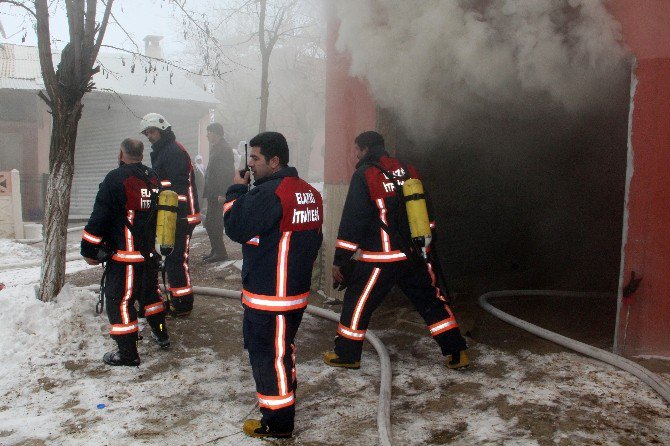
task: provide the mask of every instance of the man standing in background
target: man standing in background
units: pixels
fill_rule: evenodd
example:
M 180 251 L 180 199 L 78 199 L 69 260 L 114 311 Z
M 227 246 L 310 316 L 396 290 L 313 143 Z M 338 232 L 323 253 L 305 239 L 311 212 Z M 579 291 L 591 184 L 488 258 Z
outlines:
M 210 156 L 208 165 L 205 173 L 203 197 L 207 200 L 207 213 L 205 219 L 205 226 L 210 242 L 211 252 L 202 259 L 206 262 L 211 263 L 227 260 L 227 254 L 223 238 L 223 215 L 222 208 L 218 202 L 218 196 L 224 196 L 235 170 L 232 149 L 224 138 L 224 129 L 220 123 L 212 123 L 207 128 L 207 138 L 210 144 Z

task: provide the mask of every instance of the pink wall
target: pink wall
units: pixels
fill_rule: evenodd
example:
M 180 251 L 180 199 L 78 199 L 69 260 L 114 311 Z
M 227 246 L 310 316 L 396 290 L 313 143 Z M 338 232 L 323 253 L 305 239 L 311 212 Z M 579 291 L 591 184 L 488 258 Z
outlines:
M 335 44 L 337 37 L 338 23 L 330 21 L 328 27 L 326 89 L 325 165 L 324 170 L 324 180 L 326 184 L 347 184 L 354 170 L 355 160 L 353 153 L 353 140 L 362 131 L 375 129 L 377 116 L 375 103 L 368 91 L 367 84 L 363 81 L 349 76 L 349 61 L 348 57 L 336 51 Z
M 670 356 L 670 3 L 666 0 L 612 0 L 609 6 L 621 23 L 624 39 L 635 55 L 637 64 L 633 72 L 629 150 L 628 181 L 624 222 L 619 310 L 615 346 L 616 352 L 630 356 L 644 354 Z M 628 297 L 622 297 L 622 289 L 628 282 L 632 270 L 643 278 L 637 291 Z

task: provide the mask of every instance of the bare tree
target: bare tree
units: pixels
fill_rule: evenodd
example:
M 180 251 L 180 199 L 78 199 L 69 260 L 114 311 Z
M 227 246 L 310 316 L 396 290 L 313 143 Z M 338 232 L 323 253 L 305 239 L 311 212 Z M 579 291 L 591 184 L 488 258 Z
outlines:
M 65 281 L 65 261 L 67 233 L 71 189 L 74 170 L 74 159 L 77 131 L 83 108 L 82 99 L 93 87 L 92 77 L 99 71 L 99 67 L 94 67 L 105 33 L 114 0 L 99 0 L 104 7 L 101 19 L 97 22 L 98 0 L 64 0 L 68 22 L 69 40 L 63 49 L 58 67 L 54 69 L 51 41 L 49 5 L 47 0 L 22 1 L 14 0 L 0 0 L 0 3 L 6 3 L 23 9 L 31 15 L 35 22 L 41 70 L 46 92 L 40 90 L 39 95 L 48 106 L 52 115 L 52 130 L 49 157 L 49 179 L 47 188 L 44 221 L 44 235 L 45 241 L 39 299 L 43 301 L 51 301 L 60 291 Z
M 261 65 L 260 86 L 260 111 L 258 128 L 260 132 L 265 131 L 267 127 L 270 92 L 270 84 L 269 79 L 271 54 L 279 42 L 285 37 L 296 37 L 306 25 L 298 19 L 296 12 L 300 0 L 224 0 L 220 9 L 220 24 L 228 25 L 232 22 L 245 25 L 246 29 L 255 29 L 255 33 L 239 34 L 243 43 L 239 45 L 244 45 L 253 39 L 257 39 Z M 226 58 L 230 61 L 229 57 L 222 56 L 226 52 L 224 46 L 214 36 L 216 29 L 212 29 L 206 15 L 186 10 L 187 0 L 170 0 L 180 8 L 190 20 L 184 22 L 184 28 L 185 38 L 191 37 L 200 42 L 204 41 L 208 44 L 197 47 L 205 64 L 209 69 L 213 69 Z M 195 19 L 201 14 L 203 18 Z M 195 1 L 190 3 L 195 6 Z

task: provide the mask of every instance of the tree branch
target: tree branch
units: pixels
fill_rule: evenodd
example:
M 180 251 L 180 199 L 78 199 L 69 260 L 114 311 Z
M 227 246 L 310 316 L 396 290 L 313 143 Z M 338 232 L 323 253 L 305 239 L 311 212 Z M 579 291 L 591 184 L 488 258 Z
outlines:
M 132 36 L 129 33 L 121 24 L 116 17 L 113 12 L 110 12 L 110 16 L 114 21 L 114 22 L 123 32 L 135 48 L 138 54 L 140 54 L 141 50 L 139 46 Z M 103 5 L 107 3 L 103 0 Z
M 12 0 L 0 0 L 0 4 L 5 3 L 21 8 L 25 10 L 31 14 L 34 18 L 37 18 L 37 15 L 35 11 L 31 9 L 23 3 L 18 1 Z
M 82 61 L 82 51 L 83 47 L 82 43 L 84 31 L 84 0 L 65 0 L 66 12 L 68 20 L 68 25 L 70 38 L 69 45 L 73 55 L 72 69 L 71 73 L 74 77 L 73 84 L 78 87 L 85 79 Z M 66 54 L 64 50 L 63 55 Z
M 185 9 L 184 5 L 177 0 L 169 0 L 178 7 L 191 23 L 198 28 L 203 35 L 204 35 L 206 40 L 213 43 L 215 47 L 219 50 L 220 54 L 232 63 L 245 68 L 248 68 L 226 55 L 215 37 L 212 36 L 210 32 L 201 26 L 199 22 L 195 20 L 190 12 Z
M 51 39 L 49 25 L 49 14 L 47 0 L 35 0 L 36 29 L 38 41 L 38 50 L 42 75 L 50 100 L 52 111 L 54 103 L 57 103 L 59 98 L 57 90 L 57 83 L 56 76 L 53 64 L 51 46 Z
M 97 0 L 86 0 L 85 24 L 84 25 L 84 36 L 83 40 L 86 47 L 86 57 L 89 57 L 91 52 L 93 48 L 93 44 L 95 36 L 96 24 L 95 22 L 97 9 Z
M 93 64 L 98 55 L 104 37 L 111 13 L 112 6 L 114 0 L 107 0 L 104 11 L 102 21 L 100 26 L 95 44 L 91 56 L 90 62 L 88 66 L 92 67 Z
M 187 73 L 199 76 L 208 77 L 212 77 L 221 78 L 222 75 L 232 72 L 233 70 L 222 72 L 217 74 L 205 73 L 200 73 L 181 66 L 173 62 L 166 59 L 158 58 L 149 56 L 129 50 L 111 45 L 105 44 L 102 47 L 109 48 L 140 57 L 146 59 L 164 63 L 169 66 L 173 67 Z

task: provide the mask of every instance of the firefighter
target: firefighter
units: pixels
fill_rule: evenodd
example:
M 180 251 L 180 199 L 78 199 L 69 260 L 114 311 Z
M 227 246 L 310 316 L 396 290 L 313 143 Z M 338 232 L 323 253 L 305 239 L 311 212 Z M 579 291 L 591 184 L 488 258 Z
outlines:
M 437 284 L 433 266 L 428 257 L 424 262 L 419 251 L 410 248 L 412 242 L 406 213 L 396 191 L 405 180 L 420 178 L 415 168 L 389 156 L 385 149 L 383 137 L 378 132 L 369 131 L 359 134 L 354 142 L 358 162 L 350 183 L 339 227 L 332 273 L 334 284 L 346 289 L 334 349 L 324 354 L 324 362 L 329 366 L 359 369 L 362 346 L 372 313 L 378 307 L 394 285 L 398 286 L 410 300 L 424 320 L 432 336 L 439 345 L 449 368 L 460 368 L 468 365 L 466 345 L 454 316 Z M 430 219 L 430 227 L 434 229 L 434 221 Z
M 118 344 L 118 351 L 106 353 L 102 358 L 105 363 L 114 366 L 138 366 L 140 362 L 137 346 L 138 336 L 138 316 L 134 302 L 139 301 L 140 312 L 146 319 L 151 328 L 154 341 L 162 348 L 169 348 L 170 342 L 165 323 L 164 305 L 158 286 L 158 254 L 154 252 L 155 228 L 152 205 L 152 197 L 156 192 L 159 182 L 156 173 L 142 164 L 144 146 L 140 140 L 126 139 L 121 144 L 119 156 L 119 167 L 108 173 L 99 188 L 91 215 L 82 235 L 81 252 L 87 263 L 93 265 L 105 262 L 104 287 L 105 302 L 110 325 L 110 335 Z
M 223 207 L 226 234 L 234 241 L 242 244 L 243 260 L 242 273 L 242 302 L 244 310 L 243 329 L 244 346 L 249 355 L 262 419 L 246 419 L 243 426 L 243 432 L 252 437 L 267 437 L 286 438 L 291 436 L 294 427 L 296 378 L 295 369 L 295 337 L 308 300 L 313 265 L 322 241 L 323 204 L 320 193 L 299 177 L 296 168 L 288 166 L 289 151 L 285 136 L 276 132 L 262 132 L 250 141 L 249 167 L 254 177 L 254 188 L 248 191 L 249 171 L 242 176 L 236 171 L 233 185 L 229 187 Z
M 140 125 L 140 132 L 146 136 L 152 145 L 151 160 L 153 169 L 157 172 L 163 189 L 172 190 L 178 194 L 179 204 L 178 218 L 175 237 L 175 244 L 173 252 L 165 258 L 164 264 L 169 284 L 168 290 L 169 314 L 174 317 L 186 317 L 191 313 L 193 306 L 193 294 L 188 265 L 190 241 L 194 228 L 200 221 L 199 206 L 192 165 L 190 157 L 183 145 L 177 141 L 170 124 L 162 115 L 155 113 L 149 113 L 142 118 Z

